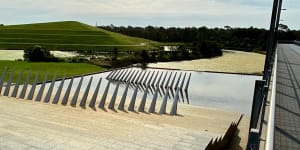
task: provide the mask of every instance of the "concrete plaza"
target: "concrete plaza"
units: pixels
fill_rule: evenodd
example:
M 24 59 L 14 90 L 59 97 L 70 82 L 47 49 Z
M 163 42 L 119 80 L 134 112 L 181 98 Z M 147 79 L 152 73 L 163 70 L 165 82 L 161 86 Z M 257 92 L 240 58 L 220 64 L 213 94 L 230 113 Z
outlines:
M 56 105 L 28 100 L 24 100 L 0 96 L 0 149 L 6 150 L 51 149 L 110 149 L 123 150 L 128 149 L 132 150 L 139 149 L 148 149 L 157 150 L 176 149 L 180 150 L 189 149 L 204 149 L 212 137 L 222 136 L 232 121 L 237 121 L 240 116 L 240 114 L 205 108 L 180 104 L 178 106 L 178 116 L 163 115 L 134 112 L 115 111 L 108 109 L 96 109 L 66 106 L 60 105 Z

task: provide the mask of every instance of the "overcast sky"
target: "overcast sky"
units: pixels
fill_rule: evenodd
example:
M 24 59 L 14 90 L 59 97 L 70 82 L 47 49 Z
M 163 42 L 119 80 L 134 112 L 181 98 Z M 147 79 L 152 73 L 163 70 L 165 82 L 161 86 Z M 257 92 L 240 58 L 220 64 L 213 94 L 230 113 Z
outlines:
M 156 26 L 164 26 L 168 27 L 173 26 L 180 27 L 193 26 L 221 27 L 228 25 L 234 27 L 248 27 L 252 26 L 262 28 L 269 28 L 269 25 L 273 0 L 0 0 L 0 23 L 5 24 L 17 24 L 45 22 L 71 20 L 83 22 L 92 25 L 98 24 L 99 25 L 108 25 L 112 24 L 120 26 L 120 25 L 145 26 L 149 25 Z M 300 23 L 299 19 L 300 11 L 300 0 L 284 0 L 283 8 L 288 9 L 282 13 L 282 23 L 286 24 L 292 29 L 300 29 Z

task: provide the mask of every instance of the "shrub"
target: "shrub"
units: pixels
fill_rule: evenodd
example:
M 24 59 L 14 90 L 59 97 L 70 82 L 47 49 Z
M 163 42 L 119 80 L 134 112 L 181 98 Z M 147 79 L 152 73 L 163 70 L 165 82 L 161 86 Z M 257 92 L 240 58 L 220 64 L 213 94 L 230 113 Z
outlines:
M 38 62 L 51 62 L 49 61 L 56 62 L 60 60 L 49 53 L 51 52 L 45 49 L 40 46 L 36 45 L 37 46 L 31 47 L 29 48 L 24 50 L 24 54 L 23 57 L 25 61 Z

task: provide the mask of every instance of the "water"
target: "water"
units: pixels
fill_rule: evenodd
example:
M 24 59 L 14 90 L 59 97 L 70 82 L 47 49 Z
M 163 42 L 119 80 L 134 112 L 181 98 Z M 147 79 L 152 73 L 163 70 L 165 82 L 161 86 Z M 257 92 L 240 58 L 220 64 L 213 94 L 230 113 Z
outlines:
M 170 72 L 173 72 L 173 75 L 169 84 L 170 85 L 176 71 L 177 73 L 174 84 L 175 86 L 180 73 L 182 73 L 181 79 L 178 85 L 181 85 L 182 80 L 184 73 L 187 73 L 184 83 L 184 87 L 186 86 L 187 80 L 189 73 L 191 73 L 191 77 L 189 87 L 186 93 L 183 89 L 180 93 L 180 103 L 188 103 L 188 101 L 190 105 L 195 105 L 207 107 L 220 109 L 228 111 L 237 112 L 245 114 L 249 116 L 251 111 L 252 99 L 254 90 L 255 80 L 261 79 L 261 76 L 241 75 L 234 74 L 212 73 L 203 72 L 185 71 L 172 70 L 156 69 L 146 69 L 147 72 L 151 71 L 151 72 L 155 71 L 164 72 L 164 74 L 160 82 L 161 85 L 164 76 L 167 71 L 169 77 Z M 93 77 L 93 81 L 91 85 L 90 91 L 90 95 L 93 93 L 100 78 L 102 78 L 101 86 L 99 91 L 100 93 L 97 99 L 98 103 L 99 102 L 107 84 L 109 80 L 105 79 L 110 72 L 101 73 L 87 76 L 85 75 L 80 92 L 84 92 L 86 88 L 89 81 L 90 77 Z M 139 86 L 139 90 L 138 92 L 137 99 L 141 99 L 144 93 L 146 86 Z M 118 92 L 118 96 L 122 96 L 126 85 L 125 83 L 121 83 Z M 80 80 L 80 77 L 74 79 L 72 89 L 73 93 L 75 91 Z M 127 99 L 131 98 L 136 85 L 131 85 L 128 92 Z M 109 95 L 113 94 L 117 82 L 112 82 L 109 89 Z M 158 96 L 158 100 L 162 100 L 163 95 L 167 90 L 161 87 Z M 154 91 L 153 86 L 149 91 L 147 99 L 151 101 Z M 173 97 L 175 94 L 175 89 L 170 91 L 170 95 L 169 99 L 170 101 L 174 99 Z M 64 89 L 66 89 L 71 79 L 66 80 L 64 85 Z M 138 68 L 132 68 L 129 70 L 134 70 L 139 71 L 143 69 Z M 60 80 L 54 85 L 57 87 L 59 86 Z M 164 86 L 166 83 L 167 78 L 164 82 Z M 159 74 L 156 81 L 156 83 L 160 75 Z M 107 101 L 111 101 L 108 98 Z M 153 78 L 156 76 L 154 74 Z

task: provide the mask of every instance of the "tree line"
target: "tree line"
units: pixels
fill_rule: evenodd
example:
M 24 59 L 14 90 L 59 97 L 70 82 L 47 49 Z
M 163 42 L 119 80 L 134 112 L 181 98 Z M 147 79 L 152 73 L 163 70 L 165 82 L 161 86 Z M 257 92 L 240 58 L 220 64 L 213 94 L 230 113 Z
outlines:
M 268 38 L 268 31 L 265 29 L 256 28 L 252 27 L 246 28 L 231 28 L 230 26 L 226 26 L 223 28 L 208 28 L 204 26 L 196 28 L 197 27 L 188 27 L 184 28 L 170 27 L 171 28 L 149 26 L 145 27 L 136 27 L 128 26 L 126 27 L 122 26 L 118 27 L 118 26 L 111 25 L 109 26 L 98 26 L 101 28 L 111 31 L 120 33 L 131 36 L 139 37 L 156 41 L 160 42 L 173 43 L 191 43 L 189 44 L 201 43 L 204 41 L 208 41 L 216 43 L 223 49 L 230 49 L 248 51 L 264 51 L 266 46 L 267 36 Z M 280 30 L 278 34 L 279 40 L 300 40 L 300 30 L 289 30 L 285 24 L 284 29 Z

